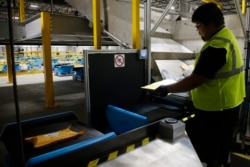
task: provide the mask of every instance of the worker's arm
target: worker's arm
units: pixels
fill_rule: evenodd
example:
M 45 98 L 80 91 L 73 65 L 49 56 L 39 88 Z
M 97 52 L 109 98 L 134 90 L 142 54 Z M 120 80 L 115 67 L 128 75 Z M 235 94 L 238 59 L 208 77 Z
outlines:
M 189 91 L 201 85 L 207 81 L 208 79 L 205 77 L 198 74 L 192 73 L 192 74 L 177 82 L 173 84 L 169 85 L 166 87 L 169 93 L 184 92 Z
M 167 85 L 162 85 L 157 88 L 154 92 L 155 95 L 161 96 L 165 96 L 169 93 L 186 92 L 191 90 L 201 85 L 208 80 L 207 78 L 203 76 L 198 74 L 193 73 L 189 76 L 188 76 L 181 80 L 173 84 Z

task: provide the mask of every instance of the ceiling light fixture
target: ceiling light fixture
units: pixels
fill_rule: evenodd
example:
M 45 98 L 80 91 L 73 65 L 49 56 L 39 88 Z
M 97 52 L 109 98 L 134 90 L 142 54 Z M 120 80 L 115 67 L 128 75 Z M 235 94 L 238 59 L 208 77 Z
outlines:
M 33 4 L 31 4 L 30 7 L 33 8 L 38 8 L 40 6 Z

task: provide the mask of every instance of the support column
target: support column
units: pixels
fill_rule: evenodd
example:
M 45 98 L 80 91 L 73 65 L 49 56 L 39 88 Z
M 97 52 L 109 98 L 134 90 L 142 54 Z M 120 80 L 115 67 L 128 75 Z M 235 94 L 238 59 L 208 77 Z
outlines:
M 133 49 L 140 49 L 140 10 L 139 3 L 140 5 L 140 0 L 132 0 L 132 37 Z
M 101 49 L 101 28 L 100 11 L 100 0 L 92 0 L 92 6 L 93 22 L 93 32 L 94 48 L 97 49 Z
M 19 14 L 20 22 L 24 22 L 25 20 L 25 11 L 24 4 L 24 0 L 19 0 Z
M 11 59 L 11 49 L 10 45 L 7 45 L 5 46 L 6 50 L 6 56 L 7 66 L 8 68 L 7 69 L 8 83 L 13 83 L 13 78 L 12 75 L 13 77 L 13 72 L 11 66 L 12 68 L 12 63 L 13 63 Z
M 50 23 L 51 19 L 50 18 L 50 14 L 47 12 L 43 12 L 39 15 L 41 15 L 41 33 L 42 37 L 43 53 L 43 59 L 45 83 L 45 92 L 46 100 L 45 107 L 47 108 L 51 108 L 57 106 L 55 103 L 54 97 L 53 80 L 52 68 L 51 51 L 51 34 Z
M 242 5 L 241 9 L 241 13 L 244 14 L 246 13 L 246 5 L 247 7 L 246 3 L 247 5 L 246 0 L 242 0 L 241 5 Z

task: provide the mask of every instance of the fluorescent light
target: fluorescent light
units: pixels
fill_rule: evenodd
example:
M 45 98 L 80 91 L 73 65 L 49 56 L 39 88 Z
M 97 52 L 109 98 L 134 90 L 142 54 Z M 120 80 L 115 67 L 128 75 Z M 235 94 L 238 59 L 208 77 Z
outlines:
M 12 19 L 17 20 L 19 20 L 19 17 L 15 16 L 16 17 L 12 17 Z
M 29 6 L 32 8 L 38 8 L 40 6 L 32 4 Z

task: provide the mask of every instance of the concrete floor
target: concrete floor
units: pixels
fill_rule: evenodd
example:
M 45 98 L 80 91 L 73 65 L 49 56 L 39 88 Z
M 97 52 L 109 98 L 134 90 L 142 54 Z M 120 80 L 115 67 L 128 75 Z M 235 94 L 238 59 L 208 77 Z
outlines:
M 37 74 L 30 76 L 25 75 L 17 76 L 17 86 L 18 104 L 20 112 L 21 119 L 31 118 L 35 116 L 44 115 L 55 112 L 59 112 L 69 110 L 76 110 L 77 115 L 79 112 L 79 119 L 83 117 L 80 113 L 84 111 L 84 83 L 82 82 L 72 80 L 72 76 L 67 76 L 63 77 L 53 76 L 54 84 L 54 90 L 55 102 L 58 107 L 49 108 L 45 108 L 45 91 L 44 78 L 43 74 Z M 7 122 L 15 120 L 15 115 L 16 109 L 14 101 L 13 86 L 7 83 L 7 77 L 0 77 L 0 87 L 1 91 L 0 96 L 1 101 L 0 102 L 0 128 Z M 80 107 L 77 106 L 80 105 Z
M 50 114 L 55 113 L 66 111 L 74 111 L 80 121 L 85 122 L 83 121 L 87 119 L 84 116 L 84 96 L 85 98 L 84 89 L 84 82 L 76 81 L 72 80 L 72 76 L 67 76 L 63 77 L 53 76 L 54 84 L 54 89 L 55 101 L 58 106 L 53 108 L 45 108 L 45 97 L 44 74 L 36 74 L 34 75 L 25 75 L 17 76 L 18 103 L 20 114 L 21 120 L 27 119 Z M 7 77 L 0 77 L 0 131 L 6 123 L 12 122 L 16 120 L 16 111 L 13 94 L 13 88 L 12 84 L 8 84 Z M 250 156 L 245 154 L 245 159 L 239 156 L 232 155 L 232 163 L 231 167 L 250 167 Z M 4 156 L 7 152 L 2 142 L 0 142 L 0 167 L 3 166 L 2 160 Z

